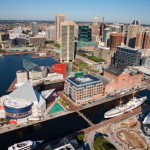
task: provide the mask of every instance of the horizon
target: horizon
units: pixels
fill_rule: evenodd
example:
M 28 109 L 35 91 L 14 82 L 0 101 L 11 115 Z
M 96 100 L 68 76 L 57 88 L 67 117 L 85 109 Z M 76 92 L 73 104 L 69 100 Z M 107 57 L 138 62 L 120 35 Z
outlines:
M 33 1 L 28 0 L 24 1 L 17 0 L 13 1 L 11 0 L 1 1 L 0 18 L 0 20 L 33 20 L 48 21 L 55 20 L 55 15 L 61 13 L 65 15 L 67 19 L 66 20 L 71 21 L 75 20 L 81 22 L 92 22 L 95 15 L 96 15 L 101 23 L 103 15 L 105 19 L 105 22 L 115 22 L 120 23 L 118 22 L 130 24 L 133 20 L 139 20 L 140 24 L 145 24 L 149 25 L 150 23 L 150 15 L 149 17 L 150 11 L 149 7 L 150 5 L 150 1 L 148 0 L 144 0 L 144 2 L 140 0 L 130 0 L 122 1 L 118 0 L 112 1 L 107 2 L 103 0 L 101 1 L 97 0 L 87 1 L 83 0 L 81 1 L 77 0 L 75 1 L 65 0 L 61 1 L 57 0 L 56 1 L 46 0 L 44 2 L 39 0 L 31 0 Z

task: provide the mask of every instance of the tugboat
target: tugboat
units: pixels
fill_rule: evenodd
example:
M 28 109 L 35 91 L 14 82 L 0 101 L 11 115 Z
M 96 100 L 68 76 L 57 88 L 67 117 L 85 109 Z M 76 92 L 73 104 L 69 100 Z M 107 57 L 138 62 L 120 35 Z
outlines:
M 38 141 L 34 141 L 29 140 L 25 141 L 22 142 L 18 143 L 17 143 L 9 147 L 8 150 L 31 150 L 39 146 L 43 141 L 44 140 Z
M 145 97 L 139 98 L 134 97 L 127 103 L 121 106 L 116 107 L 106 112 L 104 115 L 105 118 L 111 118 L 125 113 L 126 112 L 130 111 L 140 106 L 147 98 L 146 95 Z

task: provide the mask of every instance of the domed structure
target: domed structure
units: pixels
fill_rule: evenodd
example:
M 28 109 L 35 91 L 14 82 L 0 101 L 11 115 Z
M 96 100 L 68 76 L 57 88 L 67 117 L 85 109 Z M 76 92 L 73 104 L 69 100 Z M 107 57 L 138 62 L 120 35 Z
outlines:
M 131 24 L 132 25 L 140 25 L 139 21 L 138 20 L 134 20 Z

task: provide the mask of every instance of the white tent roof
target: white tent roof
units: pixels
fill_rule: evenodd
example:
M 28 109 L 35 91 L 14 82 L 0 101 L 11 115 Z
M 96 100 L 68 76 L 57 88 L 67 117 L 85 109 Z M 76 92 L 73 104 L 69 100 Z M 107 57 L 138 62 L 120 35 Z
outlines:
M 150 124 L 150 112 L 145 118 L 143 122 L 143 124 Z
M 9 94 L 9 98 L 10 97 L 18 99 L 22 99 L 34 102 L 38 102 L 39 103 L 43 101 L 45 101 L 43 97 L 35 90 L 33 88 L 30 82 L 26 82 L 26 83 L 16 89 L 16 90 Z

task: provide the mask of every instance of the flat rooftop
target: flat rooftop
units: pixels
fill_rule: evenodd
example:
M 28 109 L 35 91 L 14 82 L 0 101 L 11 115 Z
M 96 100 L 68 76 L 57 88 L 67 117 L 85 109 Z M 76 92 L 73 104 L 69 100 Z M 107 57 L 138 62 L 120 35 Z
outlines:
M 79 77 L 72 77 L 67 79 L 67 81 L 74 85 L 74 86 L 79 87 L 85 86 L 97 83 L 102 83 L 102 80 L 99 79 L 89 74 Z

